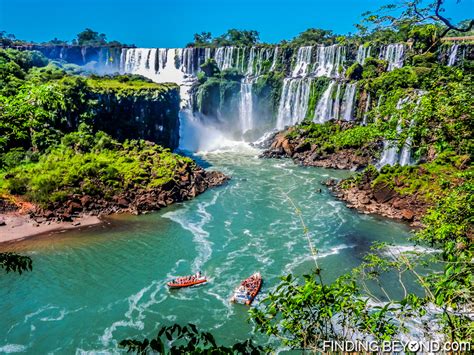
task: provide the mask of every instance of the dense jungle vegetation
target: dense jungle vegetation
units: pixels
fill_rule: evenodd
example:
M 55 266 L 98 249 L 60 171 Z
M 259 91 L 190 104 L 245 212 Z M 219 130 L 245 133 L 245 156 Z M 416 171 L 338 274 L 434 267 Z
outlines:
M 183 164 L 190 163 L 189 159 L 173 154 L 169 150 L 142 140 L 127 140 L 119 142 L 99 129 L 107 129 L 103 116 L 97 116 L 103 104 L 99 97 L 106 96 L 109 105 L 128 105 L 126 99 L 131 98 L 138 103 L 141 99 L 164 103 L 162 111 L 174 109 L 177 118 L 178 98 L 175 84 L 155 84 L 141 77 L 133 76 L 84 77 L 68 74 L 72 66 L 50 62 L 37 51 L 0 50 L 0 193 L 19 195 L 32 202 L 43 204 L 65 200 L 68 195 L 81 194 L 112 196 L 136 185 L 155 187 L 162 185 L 174 177 L 175 171 Z M 112 123 L 116 127 L 121 126 L 119 110 Z M 134 129 L 127 123 L 124 127 L 128 130 Z M 116 103 L 110 98 L 118 98 Z
M 336 36 L 330 31 L 311 29 L 281 45 L 290 47 L 303 45 L 340 43 L 349 45 L 402 42 L 409 43 L 411 48 L 404 67 L 388 72 L 385 61 L 369 57 L 363 65 L 357 64 L 347 69 L 345 78 L 361 87 L 359 100 L 365 103 L 368 93 L 373 98 L 367 113 L 367 124 L 344 129 L 336 121 L 319 125 L 309 122 L 312 117 L 292 131 L 293 138 L 302 138 L 326 154 L 349 148 L 360 149 L 384 139 L 404 141 L 410 135 L 417 165 L 385 167 L 378 171 L 373 165 L 344 182 L 345 187 L 355 186 L 363 180 L 374 185 L 382 182 L 402 195 L 416 193 L 430 204 L 421 228 L 413 236 L 414 244 L 436 248 L 434 253 L 414 252 L 394 255 L 388 245 L 375 245 L 359 267 L 333 281 L 327 280 L 317 262 L 311 274 L 297 278 L 288 274 L 258 307 L 250 311 L 258 331 L 273 337 L 284 346 L 320 351 L 324 340 L 364 339 L 393 340 L 402 338 L 417 321 L 419 329 L 428 339 L 436 331 L 449 341 L 474 341 L 474 323 L 472 318 L 474 281 L 473 253 L 474 187 L 472 161 L 473 155 L 473 118 L 474 96 L 472 62 L 466 60 L 461 66 L 449 67 L 438 62 L 437 55 L 443 47 L 441 37 L 472 34 L 473 20 L 454 25 L 441 14 L 443 1 L 437 0 L 422 8 L 419 1 L 411 1 L 396 15 L 367 14 L 356 36 Z M 20 193 L 37 202 L 60 197 L 68 188 L 77 188 L 77 181 L 86 181 L 97 175 L 102 189 L 123 189 L 131 183 L 160 184 L 166 182 L 175 166 L 185 160 L 157 146 L 151 147 L 142 141 L 119 141 L 94 129 L 92 122 L 96 101 L 91 93 L 113 87 L 126 90 L 169 89 L 136 77 L 84 78 L 68 74 L 67 68 L 49 62 L 37 52 L 22 52 L 9 49 L 0 51 L 0 151 L 1 187 L 5 193 Z M 188 344 L 180 350 L 192 351 L 254 352 L 263 351 L 249 343 L 238 344 L 235 348 L 218 347 L 210 334 L 198 332 L 194 325 L 184 329 L 164 327 L 153 341 L 126 340 L 121 344 L 135 351 L 165 351 L 166 339 Z M 198 101 L 202 111 L 218 108 L 225 109 L 242 76 L 230 71 L 220 72 L 210 60 L 205 64 L 199 78 Z M 246 46 L 259 44 L 258 32 L 230 30 L 216 39 L 209 33 L 197 34 L 190 46 L 202 47 L 227 45 Z M 282 73 L 262 78 L 262 91 L 274 111 L 281 86 Z M 384 278 L 398 278 L 403 297 L 394 300 L 384 289 Z M 312 88 L 313 106 L 327 86 L 327 80 Z M 412 291 L 406 285 L 408 279 L 416 280 L 418 288 Z M 407 96 L 413 100 L 397 109 L 397 103 Z M 156 161 L 165 162 L 158 172 L 151 167 Z M 403 137 L 397 134 L 398 124 L 405 128 Z M 394 4 L 382 10 L 397 10 Z M 146 169 L 140 164 L 144 159 L 148 164 Z M 308 228 L 302 223 L 303 235 Z
M 474 281 L 473 253 L 474 187 L 472 161 L 473 155 L 473 60 L 465 60 L 461 66 L 449 67 L 439 61 L 438 55 L 450 47 L 440 39 L 451 36 L 472 36 L 474 20 L 467 20 L 455 25 L 443 15 L 443 1 L 436 0 L 423 7 L 420 1 L 411 1 L 399 6 L 394 4 L 385 6 L 378 12 L 367 13 L 355 36 L 337 36 L 330 31 L 315 29 L 307 30 L 291 41 L 284 41 L 279 44 L 280 48 L 339 43 L 351 46 L 405 42 L 410 48 L 403 68 L 387 71 L 387 61 L 369 57 L 363 65 L 355 64 L 346 70 L 346 79 L 355 83 L 360 88 L 358 100 L 362 102 L 358 109 L 357 120 L 362 121 L 362 110 L 369 94 L 373 98 L 368 107 L 365 124 L 346 128 L 333 121 L 322 124 L 312 123 L 315 103 L 329 84 L 327 80 L 318 78 L 313 84 L 307 120 L 292 130 L 289 136 L 317 146 L 321 154 L 329 154 L 349 148 L 364 150 L 368 147 L 381 146 L 382 140 L 391 140 L 400 145 L 410 136 L 416 164 L 411 166 L 386 166 L 379 170 L 372 165 L 342 183 L 342 188 L 356 186 L 362 182 L 373 185 L 384 184 L 402 196 L 415 194 L 430 206 L 423 219 L 423 226 L 413 234 L 413 244 L 435 248 L 433 253 L 417 249 L 408 253 L 394 254 L 389 245 L 376 244 L 358 268 L 334 281 L 324 279 L 325 272 L 317 264 L 317 249 L 315 271 L 302 277 L 285 276 L 259 307 L 251 309 L 251 318 L 259 332 L 274 337 L 276 342 L 291 348 L 321 351 L 324 340 L 373 339 L 378 341 L 403 339 L 415 327 L 425 340 L 440 336 L 446 341 L 473 342 L 474 324 L 472 317 Z M 206 66 L 213 68 L 201 75 L 200 99 L 211 93 L 220 106 L 226 99 L 226 94 L 241 77 L 234 77 L 227 71 L 219 72 L 211 61 Z M 220 37 L 212 38 L 210 33 L 198 34 L 189 46 L 243 45 L 242 38 L 232 30 Z M 122 346 L 138 351 L 162 349 L 164 335 L 171 337 L 175 330 L 164 328 L 152 342 L 131 340 L 122 342 Z M 216 345 L 200 341 L 202 334 L 186 329 L 178 334 L 176 345 L 183 341 L 194 351 L 204 351 Z M 394 298 L 384 289 L 384 279 L 397 278 L 404 297 Z M 245 30 L 246 45 L 267 46 Z M 410 289 L 406 283 L 416 279 L 417 290 Z M 262 85 L 275 88 L 269 97 L 278 93 L 282 86 Z M 375 159 L 380 157 L 380 149 L 372 151 Z M 407 104 L 397 107 L 398 102 L 406 98 Z M 302 223 L 302 230 L 307 234 L 307 227 Z M 397 125 L 403 128 L 400 135 Z

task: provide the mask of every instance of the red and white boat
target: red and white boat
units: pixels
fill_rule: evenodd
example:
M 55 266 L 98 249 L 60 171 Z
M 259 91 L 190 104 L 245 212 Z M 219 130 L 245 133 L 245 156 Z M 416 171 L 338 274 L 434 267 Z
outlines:
M 179 277 L 167 283 L 168 287 L 173 289 L 180 288 L 188 287 L 197 285 L 202 284 L 207 282 L 207 278 L 204 276 L 202 276 L 200 272 L 199 272 L 194 275 Z
M 241 303 L 243 304 L 250 305 L 253 301 L 257 295 L 261 288 L 262 282 L 261 274 L 258 272 L 249 277 L 243 281 L 240 285 L 234 292 L 234 294 L 231 299 L 231 302 Z

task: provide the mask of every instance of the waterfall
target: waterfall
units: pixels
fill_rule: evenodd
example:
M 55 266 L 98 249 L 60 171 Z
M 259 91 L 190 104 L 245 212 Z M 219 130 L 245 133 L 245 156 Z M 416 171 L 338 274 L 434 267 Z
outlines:
M 457 57 L 457 54 L 459 46 L 458 44 L 455 44 L 451 46 L 449 50 L 448 66 L 452 66 L 455 65 Z
M 319 101 L 316 107 L 313 122 L 318 123 L 324 123 L 332 118 L 333 102 L 331 95 L 332 95 L 333 89 L 336 82 L 337 81 L 333 80 L 324 92 Z
M 389 140 L 384 140 L 383 145 L 384 145 L 381 157 L 376 166 L 379 169 L 386 165 L 390 165 L 392 166 L 398 163 L 402 166 L 404 166 L 412 164 L 411 153 L 413 137 L 409 134 L 400 150 L 399 148 L 397 139 L 391 141 Z M 397 105 L 397 109 L 401 109 L 407 102 L 411 101 L 411 97 L 409 96 L 399 99 Z M 417 109 L 420 103 L 424 91 L 416 91 L 418 98 L 415 105 L 415 110 Z M 402 132 L 402 120 L 400 118 L 397 124 L 396 131 L 398 137 Z M 411 119 L 408 129 L 409 128 L 413 127 L 415 123 L 415 119 Z
M 384 140 L 383 143 L 383 149 L 381 157 L 379 161 L 376 165 L 376 169 L 381 169 L 383 166 L 388 165 L 392 166 L 395 165 L 398 161 L 398 150 L 397 141 L 392 141 Z
M 278 58 L 278 54 L 279 48 L 278 46 L 274 48 L 273 58 L 271 67 L 270 68 L 270 72 L 274 71 L 276 67 Z
M 189 107 L 191 98 L 191 88 L 196 79 L 194 75 L 194 63 L 195 57 L 193 51 L 187 51 L 184 49 L 128 48 L 129 49 L 122 49 L 122 57 L 123 63 L 121 66 L 123 73 L 134 74 L 138 74 L 150 79 L 158 83 L 163 83 L 170 82 L 178 84 L 180 87 L 181 107 Z
M 252 93 L 253 80 L 248 78 L 244 78 L 241 80 L 240 99 L 240 121 L 241 125 L 242 133 L 244 133 L 254 128 L 253 115 L 253 91 Z
M 194 56 L 196 52 L 195 52 L 194 48 L 184 48 L 180 53 L 178 50 L 178 54 L 180 58 L 181 65 L 181 69 L 184 73 L 192 75 L 196 74 L 195 73 L 195 69 L 194 64 L 196 63 L 195 60 Z
M 360 45 L 359 45 L 357 53 L 356 60 L 359 64 L 363 65 L 365 62 L 366 58 L 370 56 L 371 48 L 370 46 Z
M 286 126 L 293 125 L 302 121 L 306 116 L 308 105 L 311 83 L 311 78 L 284 78 L 283 88 L 278 111 L 276 127 L 278 129 L 282 129 Z
M 321 46 L 317 47 L 317 61 L 315 65 L 314 73 L 316 76 L 339 77 L 341 73 L 339 71 L 340 67 L 344 65 L 345 59 L 345 48 L 338 45 L 332 45 L 330 46 Z
M 356 84 L 347 84 L 344 95 L 342 106 L 343 110 L 342 119 L 346 121 L 351 121 L 353 117 L 352 116 L 353 107 L 355 95 L 356 88 Z
M 255 47 L 251 47 L 249 57 L 247 68 L 246 75 L 252 75 L 254 72 L 255 50 L 256 51 Z
M 411 152 L 412 140 L 413 140 L 412 136 L 408 136 L 402 148 L 402 150 L 400 155 L 399 164 L 402 166 L 410 165 L 411 163 Z M 413 124 L 415 120 L 411 120 L 410 124 L 410 128 Z
M 397 68 L 401 68 L 403 66 L 404 58 L 404 51 L 405 49 L 403 44 L 391 44 L 383 48 L 381 55 L 382 59 L 388 61 L 388 66 L 387 70 L 390 71 Z
M 316 107 L 313 122 L 318 123 L 323 123 L 332 119 L 351 121 L 353 118 L 353 109 L 355 98 L 356 88 L 356 84 L 351 84 L 337 83 L 333 80 L 324 92 L 319 101 Z M 344 87 L 344 93 L 341 101 L 341 92 Z M 334 98 L 333 97 L 334 88 L 336 85 L 336 90 Z
M 292 77 L 304 76 L 308 73 L 308 69 L 311 63 L 312 46 L 307 46 L 305 47 L 300 47 L 298 50 L 297 54 L 295 67 L 292 73 Z
M 216 49 L 215 56 L 214 58 L 217 64 L 218 68 L 222 71 L 233 67 L 233 60 L 234 48 L 236 47 L 220 47 Z
M 244 46 L 242 53 L 241 67 L 239 68 L 241 73 L 245 73 L 245 56 L 247 48 L 245 47 Z
M 239 69 L 240 71 L 241 49 L 239 46 L 237 49 L 236 58 L 235 67 L 238 71 Z
M 257 133 L 265 128 L 275 127 L 279 129 L 298 123 L 306 118 L 311 92 L 311 84 L 315 77 L 325 76 L 332 79 L 316 104 L 313 120 L 320 123 L 333 119 L 350 121 L 354 119 L 357 91 L 357 84 L 344 82 L 341 78 L 346 60 L 346 47 L 337 44 L 326 46 L 304 46 L 292 51 L 292 67 L 287 72 L 282 84 L 282 91 L 276 115 L 276 123 L 270 124 L 270 117 L 256 117 L 256 112 L 269 112 L 266 106 L 260 107 L 255 95 L 256 83 L 259 76 L 276 70 L 283 64 L 288 67 L 284 61 L 291 52 L 278 46 L 270 47 L 257 46 L 247 47 L 191 48 L 168 49 L 164 48 L 124 48 L 120 56 L 120 72 L 142 75 L 158 83 L 171 82 L 180 85 L 181 108 L 190 110 L 193 106 L 191 100 L 193 96 L 198 73 L 202 64 L 213 57 L 219 70 L 235 69 L 245 76 L 240 81 L 240 96 L 231 99 L 236 106 L 235 113 L 226 110 L 232 117 L 232 121 L 216 123 L 210 118 L 197 115 L 196 119 L 204 125 L 213 126 L 214 130 L 222 130 L 223 136 L 233 134 L 237 137 L 249 131 Z M 401 43 L 385 46 L 380 56 L 389 62 L 389 71 L 403 65 L 404 47 Z M 375 49 L 362 45 L 357 48 L 357 62 L 363 64 Z M 370 98 L 368 98 L 363 122 L 366 124 Z M 188 111 L 185 118 L 192 123 L 189 127 L 195 127 Z
M 362 125 L 367 125 L 367 115 L 369 110 L 371 97 L 370 94 L 370 92 L 368 92 L 366 100 L 366 103 L 364 112 Z

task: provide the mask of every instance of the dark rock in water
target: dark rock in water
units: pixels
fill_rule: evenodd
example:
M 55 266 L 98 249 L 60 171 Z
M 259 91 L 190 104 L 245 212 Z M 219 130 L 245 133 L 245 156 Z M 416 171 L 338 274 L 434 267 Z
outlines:
M 287 131 L 280 132 L 274 135 L 273 140 L 268 148 L 262 153 L 260 157 L 265 158 L 280 158 L 285 157 L 292 158 L 298 164 L 305 166 L 310 166 L 348 170 L 358 171 L 363 169 L 373 161 L 371 154 L 358 150 L 349 148 L 336 151 L 323 151 L 315 144 L 310 144 L 304 136 L 294 138 L 290 138 L 295 128 L 291 128 Z
M 321 182 L 325 185 L 329 187 L 336 186 L 337 184 L 337 180 L 330 178 L 328 179 L 326 179 L 328 180 Z
M 1 219 L 0 222 L 0 226 L 6 226 L 6 224 L 5 220 Z
M 59 219 L 63 221 L 70 222 L 72 221 L 72 216 L 70 214 L 66 213 L 65 213 L 61 215 Z

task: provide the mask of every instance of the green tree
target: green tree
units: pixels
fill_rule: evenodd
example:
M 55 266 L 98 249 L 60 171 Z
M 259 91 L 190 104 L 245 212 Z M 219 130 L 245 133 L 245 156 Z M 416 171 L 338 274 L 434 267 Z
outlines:
M 195 47 L 205 47 L 211 45 L 212 35 L 210 32 L 202 32 L 199 34 L 200 33 L 195 33 L 194 36 L 194 42 L 189 44 L 188 45 L 188 46 Z
M 156 337 L 152 339 L 137 340 L 133 339 L 126 339 L 120 342 L 120 347 L 127 349 L 127 352 L 134 352 L 140 354 L 154 353 L 161 354 L 259 354 L 263 351 L 262 347 L 254 345 L 251 339 L 228 346 L 218 345 L 213 335 L 207 332 L 200 332 L 194 324 L 190 324 L 183 326 L 176 324 L 171 326 L 165 326 L 161 327 Z
M 334 43 L 336 37 L 331 30 L 328 30 L 312 28 L 301 33 L 290 42 L 290 44 L 295 46 L 316 45 L 328 45 Z
M 106 35 L 102 33 L 100 34 L 97 32 L 89 28 L 86 28 L 85 30 L 77 34 L 77 44 L 81 46 L 96 46 L 103 45 L 107 44 Z
M 0 254 L 0 268 L 6 271 L 7 273 L 12 272 L 17 272 L 21 275 L 23 271 L 32 271 L 32 262 L 31 258 L 27 256 L 23 256 L 15 253 L 8 252 L 4 252 Z
M 394 4 L 388 4 L 383 6 L 375 12 L 367 12 L 363 14 L 364 18 L 363 23 L 370 24 L 374 26 L 374 32 L 388 27 L 400 30 L 410 30 L 413 26 L 423 24 L 432 24 L 442 26 L 442 31 L 438 34 L 439 38 L 446 36 L 449 32 L 454 31 L 458 33 L 468 33 L 474 26 L 474 20 L 466 20 L 456 24 L 444 15 L 445 10 L 444 5 L 445 0 L 433 0 L 426 2 L 419 0 L 412 0 Z
M 219 46 L 251 46 L 257 44 L 259 40 L 259 32 L 254 30 L 247 30 L 229 29 L 226 33 L 218 37 L 213 40 L 214 45 Z

